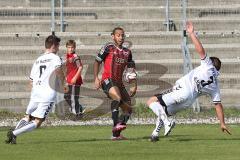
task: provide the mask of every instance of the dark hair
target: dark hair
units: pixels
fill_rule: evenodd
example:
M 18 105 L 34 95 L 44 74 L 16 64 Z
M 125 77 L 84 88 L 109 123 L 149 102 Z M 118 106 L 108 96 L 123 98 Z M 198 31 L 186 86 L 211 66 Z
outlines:
M 73 40 L 68 40 L 66 44 L 66 48 L 67 46 L 71 46 L 76 47 L 76 42 Z
M 52 45 L 57 45 L 55 46 L 59 45 L 59 44 L 61 40 L 60 38 L 54 35 L 51 35 L 47 37 L 45 41 L 45 47 L 46 49 L 50 49 Z
M 213 64 L 214 67 L 215 65 L 216 70 L 219 71 L 221 67 L 221 62 L 219 58 L 215 57 L 210 57 L 211 60 Z
M 124 29 L 120 27 L 115 27 L 117 28 L 114 28 L 111 34 L 112 35 L 114 35 L 117 30 L 122 30 L 124 33 Z

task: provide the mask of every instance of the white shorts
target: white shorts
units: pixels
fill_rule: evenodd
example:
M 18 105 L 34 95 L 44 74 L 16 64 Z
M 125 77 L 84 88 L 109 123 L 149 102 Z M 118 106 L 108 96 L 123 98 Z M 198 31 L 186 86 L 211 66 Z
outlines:
M 190 107 L 193 102 L 192 95 L 189 89 L 184 85 L 176 84 L 175 86 L 166 92 L 162 93 L 163 94 L 156 95 L 159 101 L 162 106 L 166 107 L 165 109 L 168 115 L 173 115 L 178 112 L 178 111 L 188 107 Z
M 51 109 L 52 109 L 54 102 L 38 102 L 30 101 L 26 111 L 26 114 L 30 115 L 34 117 L 41 118 L 45 118 L 48 114 Z

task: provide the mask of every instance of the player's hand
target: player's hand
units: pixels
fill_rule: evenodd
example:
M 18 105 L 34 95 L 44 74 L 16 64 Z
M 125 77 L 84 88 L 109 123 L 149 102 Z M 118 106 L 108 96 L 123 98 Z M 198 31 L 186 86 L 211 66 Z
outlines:
M 222 132 L 225 132 L 229 134 L 230 136 L 231 134 L 231 133 L 228 128 L 224 125 L 221 125 L 221 128 Z
M 64 85 L 64 93 L 68 93 L 69 92 L 69 88 L 68 85 Z
M 33 81 L 30 81 L 27 89 L 30 91 L 32 90 L 33 85 Z
M 101 83 L 98 77 L 97 79 L 96 77 L 95 82 L 95 88 L 98 89 L 100 88 L 101 84 Z
M 187 32 L 191 34 L 192 33 L 194 33 L 194 29 L 193 24 L 191 21 L 187 21 L 186 26 L 186 28 Z
M 78 80 L 76 78 L 72 78 L 71 83 L 71 84 L 75 85 L 73 84 L 76 84 L 76 80 Z

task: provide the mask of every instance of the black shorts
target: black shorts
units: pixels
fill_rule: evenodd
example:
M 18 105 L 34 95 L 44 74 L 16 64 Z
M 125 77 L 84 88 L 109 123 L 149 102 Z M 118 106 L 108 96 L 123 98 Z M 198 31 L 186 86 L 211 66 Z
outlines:
M 111 79 L 105 79 L 102 83 L 102 88 L 105 94 L 110 98 L 112 97 L 109 96 L 109 92 L 110 88 L 116 86 L 114 87 L 118 87 L 122 98 L 121 100 L 124 102 L 128 103 L 126 104 L 131 104 L 131 100 L 129 95 L 125 87 L 121 84 L 115 82 Z

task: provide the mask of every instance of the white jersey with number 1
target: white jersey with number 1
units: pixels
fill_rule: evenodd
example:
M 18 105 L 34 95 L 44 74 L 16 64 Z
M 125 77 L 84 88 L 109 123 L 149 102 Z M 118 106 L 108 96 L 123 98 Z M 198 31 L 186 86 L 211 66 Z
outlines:
M 54 102 L 57 92 L 51 87 L 50 86 L 50 78 L 55 69 L 59 67 L 62 63 L 60 57 L 57 55 L 53 53 L 45 53 L 37 59 L 33 65 L 30 76 L 31 81 L 32 79 L 33 85 L 31 95 L 31 101 L 38 102 Z M 54 81 L 53 85 L 55 83 Z

